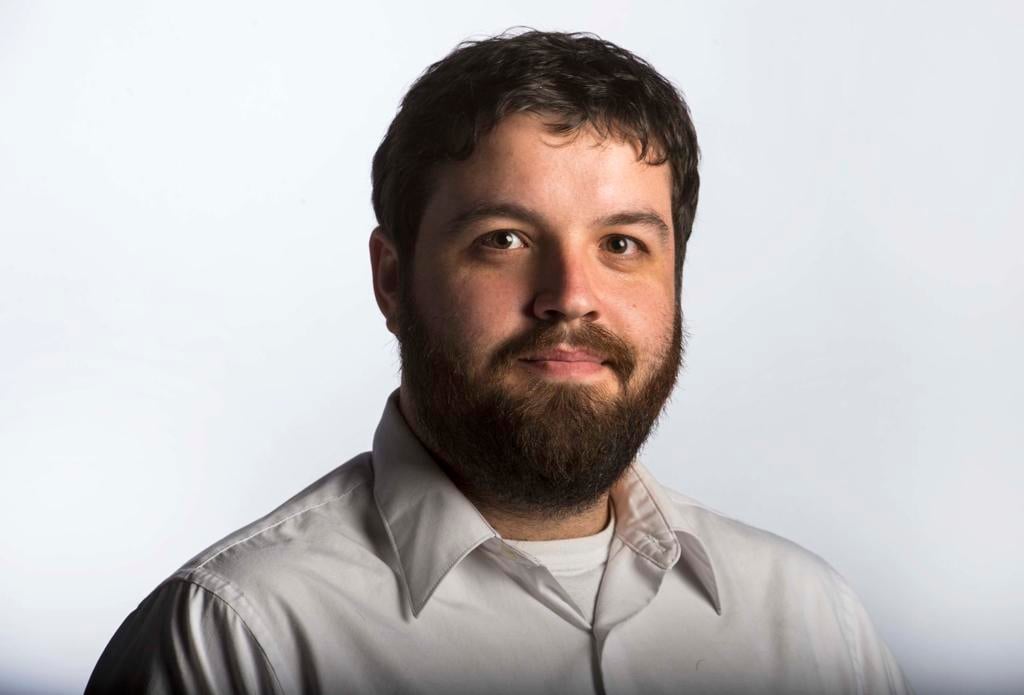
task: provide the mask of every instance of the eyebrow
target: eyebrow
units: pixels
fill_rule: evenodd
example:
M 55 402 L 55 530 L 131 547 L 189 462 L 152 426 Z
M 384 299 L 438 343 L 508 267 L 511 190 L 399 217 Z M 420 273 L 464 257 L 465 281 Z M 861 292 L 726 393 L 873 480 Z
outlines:
M 500 203 L 485 202 L 473 206 L 454 217 L 447 225 L 451 233 L 457 233 L 474 223 L 489 218 L 502 217 L 521 221 L 536 227 L 545 227 L 546 225 L 542 215 L 527 207 L 514 203 Z M 671 228 L 660 215 L 651 209 L 621 211 L 595 220 L 593 225 L 597 227 L 621 227 L 638 225 L 652 228 L 664 242 L 670 241 Z
M 670 228 L 660 215 L 649 209 L 632 211 L 625 211 L 613 214 L 600 219 L 598 225 L 604 227 L 620 227 L 637 225 L 651 227 L 658 233 L 662 240 L 666 242 L 670 241 Z
M 451 233 L 457 233 L 474 223 L 482 220 L 497 217 L 501 217 L 513 219 L 539 227 L 545 226 L 542 216 L 538 213 L 524 206 L 513 203 L 501 203 L 483 202 L 475 205 L 455 216 L 447 225 Z

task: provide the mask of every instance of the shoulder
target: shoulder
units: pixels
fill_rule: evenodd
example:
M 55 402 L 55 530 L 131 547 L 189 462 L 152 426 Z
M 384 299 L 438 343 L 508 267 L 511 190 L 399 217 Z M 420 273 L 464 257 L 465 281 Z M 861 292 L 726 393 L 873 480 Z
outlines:
M 818 555 L 789 539 L 725 515 L 673 490 L 664 488 L 674 511 L 709 554 L 723 602 L 733 614 L 773 626 L 775 633 L 801 631 L 813 636 L 819 649 L 831 634 L 843 645 L 845 657 L 853 664 L 860 687 L 867 692 L 911 693 L 894 657 L 877 630 L 860 600 L 844 577 Z
M 244 601 L 233 604 L 198 583 L 172 577 L 159 584 L 122 623 L 99 658 L 86 687 L 86 694 L 135 692 L 141 693 L 194 692 L 281 692 L 281 684 L 268 658 L 267 642 L 262 642 L 252 628 L 256 624 Z
M 842 645 L 844 657 L 852 664 L 860 688 L 872 692 L 910 693 L 911 689 L 889 649 L 877 631 L 863 604 L 846 580 L 822 557 L 787 538 L 740 521 L 670 489 L 662 488 L 675 516 L 702 545 L 709 556 L 717 586 L 726 610 L 748 622 L 772 626 L 775 635 L 800 632 L 812 635 L 819 649 L 827 643 Z
M 373 476 L 370 453 L 363 453 L 343 464 L 292 497 L 269 513 L 218 540 L 183 565 L 172 577 L 195 584 L 223 598 L 232 589 L 244 588 L 255 580 L 265 587 L 276 576 L 309 566 L 327 557 L 342 562 L 346 556 L 377 552 L 374 522 L 377 517 L 373 500 Z
M 269 610 L 275 606 L 289 606 L 302 601 L 322 576 L 340 576 L 340 570 L 352 567 L 388 567 L 378 559 L 380 553 L 375 531 L 371 457 L 366 452 L 341 465 L 264 516 L 230 534 L 200 552 L 153 590 L 121 625 L 94 671 L 88 692 L 189 692 L 212 689 L 206 684 L 217 683 L 212 692 L 279 692 L 281 684 L 277 677 L 289 678 L 290 671 L 279 667 L 288 663 L 280 649 L 281 623 Z
M 749 578 L 752 574 L 763 579 L 775 577 L 792 581 L 821 583 L 831 590 L 838 590 L 846 585 L 832 566 L 816 553 L 785 537 L 744 522 L 710 507 L 692 498 L 667 488 L 662 488 L 671 504 L 677 518 L 681 519 L 686 528 L 704 545 L 716 567 L 731 573 L 741 573 Z

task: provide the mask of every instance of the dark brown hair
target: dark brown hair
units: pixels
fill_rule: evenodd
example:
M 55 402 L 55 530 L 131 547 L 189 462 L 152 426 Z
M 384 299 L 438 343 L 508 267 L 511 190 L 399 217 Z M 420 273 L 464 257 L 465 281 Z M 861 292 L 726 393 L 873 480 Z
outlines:
M 674 86 L 643 59 L 593 34 L 528 31 L 464 42 L 443 59 L 430 66 L 411 86 L 375 155 L 372 164 L 373 204 L 378 223 L 395 242 L 400 262 L 412 260 L 420 220 L 432 190 L 430 181 L 435 164 L 469 158 L 479 140 L 494 128 L 503 117 L 526 110 L 544 115 L 553 131 L 568 135 L 589 124 L 603 137 L 614 136 L 634 142 L 638 149 L 638 158 L 653 164 L 669 163 L 672 175 L 672 209 L 675 244 L 676 288 L 679 292 L 686 244 L 692 229 L 699 189 L 698 161 L 699 155 L 695 131 L 686 104 Z

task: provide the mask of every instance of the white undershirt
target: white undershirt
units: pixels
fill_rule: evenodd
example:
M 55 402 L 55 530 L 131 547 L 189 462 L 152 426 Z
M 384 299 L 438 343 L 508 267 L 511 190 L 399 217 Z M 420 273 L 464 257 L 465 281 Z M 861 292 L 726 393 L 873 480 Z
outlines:
M 592 623 L 598 592 L 614 534 L 615 523 L 614 508 L 609 504 L 610 514 L 606 528 L 595 535 L 577 538 L 543 541 L 505 540 L 508 544 L 529 555 L 545 566 L 573 600 L 588 623 Z

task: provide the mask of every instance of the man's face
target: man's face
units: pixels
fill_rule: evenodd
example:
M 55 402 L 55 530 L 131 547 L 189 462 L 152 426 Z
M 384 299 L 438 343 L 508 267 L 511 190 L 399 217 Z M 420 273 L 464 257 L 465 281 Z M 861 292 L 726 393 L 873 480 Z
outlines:
M 477 147 L 470 159 L 440 167 L 420 226 L 412 269 L 405 268 L 397 322 L 403 362 L 403 398 L 411 402 L 424 439 L 459 485 L 479 503 L 557 514 L 574 511 L 594 502 L 621 475 L 648 434 L 674 384 L 682 356 L 681 319 L 675 289 L 671 205 L 671 177 L 668 166 L 638 161 L 635 146 L 614 137 L 600 138 L 587 127 L 572 136 L 553 135 L 538 115 L 522 114 L 506 117 Z

